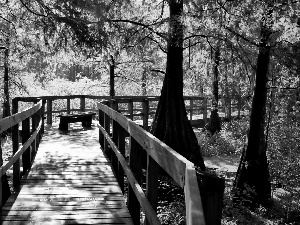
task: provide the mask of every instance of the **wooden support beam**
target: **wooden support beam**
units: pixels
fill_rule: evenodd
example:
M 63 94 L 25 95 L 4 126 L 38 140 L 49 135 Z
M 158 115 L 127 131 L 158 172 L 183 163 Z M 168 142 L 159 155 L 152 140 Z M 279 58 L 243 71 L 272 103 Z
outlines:
M 152 157 L 147 154 L 147 165 L 146 184 L 146 196 L 152 207 L 155 212 L 157 212 L 158 198 L 158 180 L 159 170 L 159 166 Z M 146 220 L 145 218 L 144 225 L 150 225 L 150 223 L 147 218 Z
M 14 154 L 18 151 L 19 147 L 19 125 L 18 123 L 12 127 L 12 136 L 13 154 Z M 20 159 L 18 159 L 13 165 L 13 184 L 14 188 L 19 187 L 20 183 Z M 15 114 L 18 112 L 18 101 L 17 99 L 13 99 L 12 102 L 12 113 Z
M 52 123 L 52 101 L 53 100 L 49 99 L 47 101 L 47 124 L 51 125 Z
M 125 158 L 125 131 L 122 126 L 118 125 L 118 137 L 117 146 L 122 156 Z M 120 162 L 119 161 L 118 170 L 118 175 L 117 173 L 118 178 L 117 179 L 119 183 L 119 185 L 123 193 L 124 193 L 124 171 Z
M 70 99 L 68 97 L 67 102 L 67 114 L 70 114 Z
M 28 118 L 22 121 L 22 144 L 24 144 L 30 137 L 30 119 Z M 23 170 L 24 173 L 30 169 L 31 163 L 31 151 L 29 146 L 24 152 L 22 156 Z
M 143 150 L 141 147 L 133 137 L 130 137 L 130 151 L 129 162 L 129 166 L 134 176 L 139 184 L 141 184 L 142 174 L 142 156 L 141 151 Z M 127 203 L 128 209 L 131 215 L 134 225 L 140 225 L 140 204 L 131 186 L 129 184 L 128 191 L 128 198 Z

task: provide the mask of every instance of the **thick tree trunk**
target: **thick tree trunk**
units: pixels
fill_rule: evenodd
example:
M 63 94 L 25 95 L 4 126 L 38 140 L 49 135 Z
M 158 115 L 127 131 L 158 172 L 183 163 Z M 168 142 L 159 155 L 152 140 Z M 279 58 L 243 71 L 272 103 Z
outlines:
M 161 93 L 160 101 L 159 101 L 155 117 L 151 129 L 153 134 L 183 156 L 192 161 L 195 165 L 200 167 L 203 170 L 205 170 L 204 162 L 200 152 L 200 148 L 192 127 L 187 117 L 185 105 L 183 98 L 183 26 L 181 20 L 181 16 L 183 9 L 183 0 L 169 0 L 170 16 L 170 27 L 168 45 L 166 72 Z
M 218 97 L 219 93 L 218 89 L 219 89 L 218 81 L 219 73 L 220 53 L 220 48 L 219 43 L 218 43 L 214 56 L 213 79 L 212 88 L 213 86 L 213 100 L 212 102 L 213 108 L 211 112 L 210 118 L 210 122 L 208 128 L 211 134 L 215 134 L 215 133 L 220 131 L 221 129 L 221 122 L 218 113 Z
M 271 195 L 271 187 L 269 179 L 270 178 L 266 153 L 265 136 L 264 132 L 265 130 L 265 122 L 267 98 L 267 94 L 268 70 L 270 58 L 270 47 L 266 44 L 271 33 L 269 28 L 266 26 L 262 26 L 261 34 L 262 38 L 257 61 L 256 78 L 256 83 L 252 105 L 252 109 L 250 119 L 250 127 L 247 147 L 242 157 L 234 186 L 235 198 L 240 200 L 243 199 L 253 204 L 257 203 L 259 204 L 269 202 Z

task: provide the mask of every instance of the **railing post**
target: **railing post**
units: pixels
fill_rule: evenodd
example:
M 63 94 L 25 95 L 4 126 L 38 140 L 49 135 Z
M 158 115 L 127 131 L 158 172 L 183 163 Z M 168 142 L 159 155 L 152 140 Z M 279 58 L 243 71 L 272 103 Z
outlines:
M 113 142 L 117 145 L 118 139 L 118 122 L 112 119 L 112 138 Z M 117 173 L 118 175 L 118 160 L 114 152 L 112 150 L 111 153 L 111 161 L 112 167 L 116 175 Z M 118 111 L 118 102 L 114 99 L 112 99 L 111 102 L 111 108 L 116 111 Z
M 142 103 L 143 113 L 143 128 L 146 130 L 148 130 L 148 126 L 149 110 L 149 101 L 146 99 L 144 99 Z
M 44 124 L 45 120 L 45 108 L 46 100 L 43 99 L 42 102 L 41 114 L 42 122 L 41 131 L 43 135 L 45 132 L 45 128 Z
M 99 119 L 99 123 L 103 128 L 104 126 L 104 113 L 103 111 L 99 109 L 98 111 Z M 104 139 L 105 139 L 103 134 L 99 128 L 99 142 L 102 147 L 103 149 L 104 147 Z
M 207 101 L 206 97 L 203 101 L 203 120 L 206 125 L 207 122 Z
M 67 114 L 70 114 L 70 98 L 68 98 L 67 101 Z
M 147 155 L 147 164 L 146 183 L 146 196 L 152 207 L 155 211 L 156 212 L 157 211 L 158 195 L 158 180 L 159 170 L 159 166 L 152 158 L 148 153 Z M 150 225 L 149 220 L 148 222 L 147 217 L 144 222 L 144 225 Z
M 52 99 L 48 99 L 47 102 L 47 124 L 50 124 L 51 126 L 52 122 Z
M 104 116 L 104 128 L 109 135 L 110 133 L 110 121 L 111 121 L 110 117 L 106 114 Z M 108 140 L 107 142 L 106 138 L 104 138 L 104 144 L 103 149 L 105 153 L 108 156 L 106 157 L 110 157 L 110 150 L 108 144 Z M 109 103 L 108 100 L 107 102 L 102 103 L 106 105 L 110 104 Z
M 14 154 L 18 151 L 19 147 L 19 124 L 17 124 L 12 127 L 12 136 L 13 154 Z M 16 161 L 13 165 L 13 185 L 14 187 L 18 187 L 20 184 L 20 158 L 16 160 Z M 12 114 L 16 114 L 18 111 L 18 101 L 17 99 L 13 99 L 12 102 Z
M 26 119 L 22 121 L 22 144 L 24 144 L 30 137 L 30 120 L 31 119 L 27 118 Z M 31 163 L 31 156 L 30 147 L 28 147 L 24 152 L 22 156 L 23 170 L 23 172 L 25 172 L 30 169 Z
M 131 98 L 128 103 L 128 107 L 129 119 L 133 120 L 133 101 Z
M 207 174 L 197 173 L 197 178 L 200 191 L 203 209 L 206 225 L 221 225 L 222 213 L 223 197 L 225 186 L 225 180 L 221 178 L 211 175 Z
M 85 110 L 85 98 L 86 97 L 82 96 L 80 98 L 80 109 L 83 113 Z
M 125 159 L 125 130 L 119 124 L 118 133 L 118 140 L 117 145 L 120 152 Z M 118 179 L 119 185 L 123 193 L 124 193 L 124 171 L 122 166 L 120 162 L 119 161 L 118 170 Z
M 142 150 L 140 146 L 131 135 L 130 138 L 130 147 L 129 166 L 138 183 L 141 184 L 142 172 L 142 157 L 141 150 Z M 140 223 L 140 204 L 132 188 L 131 187 L 129 183 L 128 186 L 128 198 L 127 203 L 128 209 L 131 215 L 132 219 L 134 225 L 139 225 Z
M 193 100 L 194 99 L 190 98 L 190 121 L 192 121 L 193 111 Z
M 34 133 L 36 131 L 37 125 L 35 117 L 35 114 L 31 116 L 32 124 L 31 133 Z M 36 139 L 32 142 L 31 146 L 32 150 L 32 160 L 33 158 L 36 154 L 37 150 L 37 143 Z

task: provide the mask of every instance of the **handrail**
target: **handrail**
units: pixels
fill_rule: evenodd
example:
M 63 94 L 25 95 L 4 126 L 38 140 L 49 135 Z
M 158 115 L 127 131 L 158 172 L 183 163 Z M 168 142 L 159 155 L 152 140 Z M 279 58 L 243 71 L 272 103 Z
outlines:
M 104 118 L 104 122 L 99 120 L 100 125 L 98 125 L 101 132 L 110 145 L 113 151 L 116 155 L 122 166 L 126 174 L 129 175 L 128 179 L 135 194 L 143 209 L 150 224 L 158 224 L 156 215 L 153 217 L 153 208 L 149 206 L 150 204 L 146 198 L 145 200 L 145 195 L 139 191 L 140 187 L 136 180 L 131 177 L 133 173 L 129 167 L 124 161 L 124 158 L 105 128 L 105 116 L 107 116 L 115 121 L 146 151 L 148 155 L 170 175 L 180 187 L 184 188 L 186 207 L 186 216 L 188 225 L 197 224 L 205 224 L 204 214 L 203 211 L 201 197 L 197 179 L 196 171 L 192 163 L 172 149 L 148 132 L 137 125 L 131 120 L 114 110 L 103 104 L 98 103 L 99 117 Z M 114 137 L 114 133 L 119 132 L 113 130 L 113 139 Z M 100 132 L 98 137 L 102 140 Z M 150 192 L 154 190 L 146 190 Z M 100 144 L 105 145 L 105 142 Z M 142 154 L 140 151 L 138 154 Z
M 40 121 L 38 126 L 37 130 L 33 132 L 29 139 L 23 144 L 19 146 L 19 149 L 13 156 L 6 164 L 1 166 L 0 169 L 0 176 L 3 176 L 7 171 L 20 157 L 27 149 L 33 142 L 36 138 L 41 129 L 42 125 L 42 121 Z
M 0 120 L 0 133 L 1 133 L 13 126 L 21 122 L 25 119 L 31 116 L 39 110 L 42 106 L 42 101 L 36 104 L 36 105 L 31 108 L 29 108 L 21 112 L 20 112 L 8 117 L 6 117 Z
M 11 128 L 12 132 L 13 155 L 6 164 L 0 166 L 0 177 L 6 174 L 10 167 L 13 166 L 13 185 L 16 189 L 20 184 L 20 157 L 23 155 L 22 159 L 23 163 L 23 172 L 26 172 L 30 167 L 33 160 L 43 133 L 44 133 L 44 120 L 43 116 L 44 110 L 44 106 L 45 102 L 39 99 L 32 100 L 37 103 L 32 107 L 22 111 L 18 113 L 17 100 L 13 99 L 13 115 L 0 120 L 0 134 L 7 130 Z M 22 130 L 21 135 L 23 144 L 19 145 L 19 125 L 22 121 Z M 0 208 L 2 205 L 2 188 L 0 188 Z M 30 130 L 30 119 L 31 117 L 32 124 L 31 133 Z M 0 179 L 0 187 L 2 187 L 2 179 Z
M 67 113 L 79 111 L 94 111 L 97 109 L 90 109 L 86 107 L 86 99 L 100 100 L 113 101 L 117 101 L 117 103 L 121 104 L 123 103 L 128 104 L 128 109 L 120 109 L 119 111 L 127 113 L 132 120 L 134 116 L 144 116 L 143 113 L 133 113 L 136 111 L 140 111 L 140 109 L 135 109 L 133 103 L 141 103 L 145 101 L 154 102 L 158 102 L 160 98 L 159 96 L 113 96 L 115 97 L 106 96 L 80 95 L 70 95 L 66 96 L 50 96 L 28 97 L 16 97 L 16 101 L 28 102 L 32 102 L 39 98 L 47 101 L 47 107 L 46 111 L 47 119 L 47 124 L 52 124 L 53 118 L 53 113 L 61 113 L 65 112 Z M 184 100 L 187 101 L 186 109 L 190 120 L 193 124 L 198 125 L 205 124 L 209 121 L 209 117 L 208 111 L 212 109 L 209 99 L 205 97 L 195 96 L 183 96 Z M 235 107 L 238 113 L 237 114 L 239 117 L 242 109 L 242 102 L 241 98 L 233 99 L 237 101 L 237 104 L 228 99 L 219 106 L 219 110 L 225 112 L 225 117 L 230 120 L 232 115 L 232 111 Z M 67 100 L 67 105 L 66 109 L 53 110 L 53 102 L 56 100 Z M 71 109 L 71 99 L 80 99 L 80 107 L 76 109 Z M 193 115 L 198 114 L 194 111 L 201 111 L 203 116 L 201 121 L 199 120 L 193 121 Z M 155 114 L 155 107 L 152 106 L 149 110 L 148 115 Z

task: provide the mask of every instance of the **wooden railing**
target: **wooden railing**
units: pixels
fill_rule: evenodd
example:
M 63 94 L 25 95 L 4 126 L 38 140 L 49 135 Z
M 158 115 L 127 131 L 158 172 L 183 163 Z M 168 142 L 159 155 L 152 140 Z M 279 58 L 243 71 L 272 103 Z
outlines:
M 158 189 L 158 176 L 160 167 L 164 169 L 180 187 L 184 189 L 186 209 L 186 224 L 191 225 L 199 225 L 203 224 L 212 225 L 216 225 L 221 224 L 222 205 L 224 188 L 224 180 L 203 172 L 196 172 L 192 163 L 179 154 L 128 118 L 111 108 L 117 109 L 115 103 L 104 102 L 106 104 L 98 103 L 99 113 L 99 141 L 105 153 L 111 161 L 112 167 L 122 190 L 124 190 L 124 173 L 129 183 L 127 205 L 133 220 L 134 224 L 140 224 L 140 205 L 145 213 L 146 219 L 145 224 L 161 224 L 156 214 Z M 146 194 L 141 188 L 142 172 L 143 165 L 146 169 Z M 129 159 L 128 164 L 125 158 L 125 137 L 129 137 Z M 147 159 L 146 166 L 141 164 L 146 155 Z M 106 106 L 111 104 L 112 108 Z
M 18 188 L 20 185 L 21 174 L 20 167 L 20 158 L 22 155 L 23 173 L 24 173 L 30 169 L 31 164 L 38 149 L 39 144 L 43 133 L 44 133 L 44 121 L 43 117 L 44 107 L 45 102 L 38 99 L 34 99 L 35 105 L 32 107 L 22 111 L 23 112 L 18 112 L 18 101 L 15 99 L 13 99 L 12 104 L 12 111 L 13 115 L 9 117 L 4 118 L 0 120 L 0 134 L 9 129 L 11 129 L 12 133 L 13 156 L 5 164 L 1 166 L 0 170 L 0 174 L 1 178 L 13 165 L 13 184 L 14 188 Z M 2 179 L 0 179 L 0 206 L 2 206 Z M 23 124 L 21 132 L 19 132 L 19 123 Z M 22 142 L 21 146 L 19 143 L 20 141 L 19 137 L 21 137 Z M 1 143 L 0 146 L 1 149 Z
M 114 103 L 118 109 L 118 111 L 123 113 L 131 119 L 138 118 L 138 117 L 142 119 L 144 128 L 147 128 L 148 124 L 145 120 L 155 114 L 155 111 L 159 100 L 159 96 L 117 96 L 113 97 L 107 96 L 76 95 L 70 96 L 51 96 L 29 97 L 18 97 L 14 99 L 19 102 L 30 102 L 34 101 L 38 98 L 42 99 L 46 101 L 46 109 L 45 113 L 47 121 L 47 124 L 52 124 L 54 120 L 59 113 L 66 113 L 82 111 L 97 111 L 96 103 L 103 100 L 106 100 Z M 186 103 L 186 109 L 190 120 L 192 121 L 193 115 L 198 114 L 203 114 L 203 119 L 206 123 L 207 119 L 207 112 L 208 108 L 206 99 L 202 97 L 192 96 L 185 96 L 184 99 Z M 71 101 L 77 101 L 76 108 L 71 108 Z M 58 107 L 54 107 L 54 104 L 58 101 L 62 101 Z

